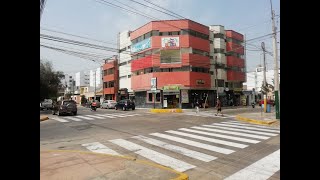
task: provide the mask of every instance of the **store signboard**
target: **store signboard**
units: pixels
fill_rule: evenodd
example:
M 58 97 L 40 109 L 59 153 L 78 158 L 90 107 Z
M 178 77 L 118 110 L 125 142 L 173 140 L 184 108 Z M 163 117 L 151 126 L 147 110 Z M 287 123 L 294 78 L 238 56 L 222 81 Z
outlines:
M 189 103 L 188 94 L 188 90 L 181 90 L 181 103 Z
M 132 53 L 135 53 L 151 47 L 151 38 L 147 38 L 149 39 L 146 39 L 137 43 L 132 45 L 131 50 Z

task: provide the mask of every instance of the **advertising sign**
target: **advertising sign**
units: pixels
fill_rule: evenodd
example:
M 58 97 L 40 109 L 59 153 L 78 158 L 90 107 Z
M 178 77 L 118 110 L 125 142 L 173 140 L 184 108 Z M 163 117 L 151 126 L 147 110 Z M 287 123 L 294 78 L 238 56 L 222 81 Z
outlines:
M 151 78 L 151 90 L 154 91 L 157 89 L 157 78 Z
M 161 39 L 161 47 L 166 48 L 178 48 L 179 46 L 179 37 L 164 37 L 162 38 Z
M 189 103 L 188 94 L 188 90 L 181 90 L 181 103 Z
M 163 86 L 163 90 L 179 90 L 180 89 L 179 86 Z
M 147 38 L 149 39 L 146 39 L 142 41 L 132 45 L 131 50 L 132 53 L 135 53 L 151 47 L 151 38 Z

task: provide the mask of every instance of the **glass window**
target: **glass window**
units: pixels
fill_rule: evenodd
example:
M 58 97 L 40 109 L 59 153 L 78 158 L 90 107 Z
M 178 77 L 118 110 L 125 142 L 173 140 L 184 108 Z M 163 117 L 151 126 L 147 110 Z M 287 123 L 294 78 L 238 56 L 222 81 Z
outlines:
M 182 29 L 180 32 L 181 35 L 188 35 L 189 33 L 190 32 L 186 29 Z
M 162 36 L 168 36 L 169 34 L 169 32 L 162 32 Z
M 156 102 L 160 102 L 160 93 L 157 93 L 156 96 Z
M 178 31 L 174 32 L 172 32 L 172 35 L 180 35 L 180 32 Z
M 151 37 L 151 32 L 147 32 L 149 33 L 144 34 L 144 39 L 146 39 L 150 37 Z
M 221 79 L 216 80 L 218 81 L 218 87 L 224 87 L 224 81 L 225 80 Z
M 224 38 L 224 34 L 220 33 L 216 33 L 218 34 L 214 34 L 214 38 L 222 38 L 223 39 Z
M 151 32 L 151 36 L 159 36 L 159 31 L 158 30 L 154 30 Z
M 151 102 L 152 102 L 152 98 L 153 100 L 152 96 L 153 94 L 152 93 L 148 93 L 148 101 Z

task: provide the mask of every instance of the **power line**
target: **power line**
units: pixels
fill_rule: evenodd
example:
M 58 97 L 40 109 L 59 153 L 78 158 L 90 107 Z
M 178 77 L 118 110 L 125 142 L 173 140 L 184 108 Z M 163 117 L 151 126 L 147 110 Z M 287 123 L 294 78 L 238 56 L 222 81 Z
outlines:
M 160 6 L 161 5 L 158 5 L 147 0 L 144 0 L 145 2 L 149 2 L 148 3 L 160 8 L 175 15 L 183 19 L 188 19 L 180 15 L 165 8 Z

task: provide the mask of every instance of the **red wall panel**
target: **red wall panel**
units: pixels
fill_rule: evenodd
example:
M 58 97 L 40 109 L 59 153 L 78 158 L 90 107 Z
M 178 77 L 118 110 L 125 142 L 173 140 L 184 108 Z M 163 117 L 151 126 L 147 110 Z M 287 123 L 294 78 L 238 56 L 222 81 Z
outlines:
M 244 67 L 244 59 L 239 58 L 232 56 L 227 56 L 227 66 L 234 66 L 242 68 Z
M 226 48 L 227 52 L 232 51 L 243 55 L 244 53 L 244 47 L 241 45 L 235 43 L 229 42 L 226 43 Z
M 245 81 L 245 73 L 243 72 L 229 70 L 228 72 L 227 70 L 227 77 L 228 81 Z
M 152 65 L 152 56 L 148 56 L 146 57 L 135 60 L 134 59 L 131 63 L 131 71 L 134 71 L 146 68 L 152 67 L 153 63 Z
M 226 37 L 228 37 L 242 41 L 244 40 L 244 36 L 241 34 L 232 30 L 227 30 L 225 31 L 226 33 Z

